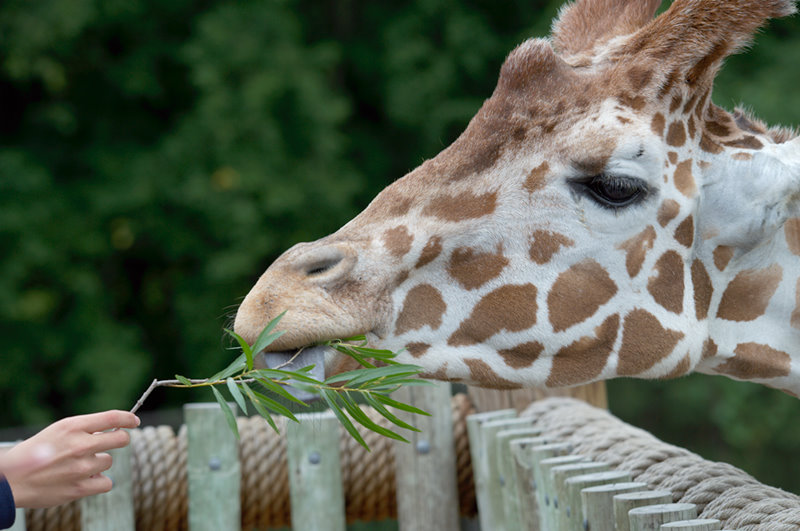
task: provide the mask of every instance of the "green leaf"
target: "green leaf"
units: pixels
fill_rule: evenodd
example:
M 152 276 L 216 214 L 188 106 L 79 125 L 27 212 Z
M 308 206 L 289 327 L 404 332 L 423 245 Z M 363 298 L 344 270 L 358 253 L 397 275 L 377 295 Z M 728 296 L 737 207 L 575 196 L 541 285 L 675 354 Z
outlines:
M 230 364 L 226 368 L 209 378 L 208 381 L 213 382 L 221 380 L 239 372 L 246 370 L 247 365 L 246 354 L 244 352 Z
M 281 415 L 286 417 L 296 422 L 299 422 L 295 416 L 292 411 L 282 404 L 254 390 L 253 393 L 261 404 L 276 412 Z
M 385 395 L 381 394 L 375 394 L 374 397 L 379 401 L 384 404 L 394 408 L 400 410 L 416 414 L 427 416 L 431 416 L 431 414 L 423 410 L 417 408 L 408 404 L 403 403 L 395 400 Z
M 272 331 L 283 317 L 287 313 L 286 310 L 270 321 L 267 325 L 261 332 L 252 347 L 252 351 L 257 354 L 263 350 L 276 339 L 282 335 L 283 335 L 284 331 L 277 332 L 273 334 Z
M 242 351 L 245 355 L 246 359 L 246 364 L 247 370 L 253 370 L 253 351 L 244 339 L 240 336 L 231 330 L 225 328 L 225 332 L 232 336 L 239 344 Z
M 400 419 L 383 406 L 378 400 L 376 400 L 372 393 L 364 393 L 363 395 L 365 399 L 378 413 L 391 422 L 399 427 L 407 429 L 412 431 L 419 432 L 420 430 Z
M 396 433 L 376 423 L 366 415 L 356 403 L 352 401 L 347 393 L 340 395 L 345 408 L 352 418 L 368 429 L 388 438 L 404 442 L 408 442 L 408 440 Z
M 294 396 L 285 389 L 284 385 L 275 382 L 269 379 L 256 378 L 257 381 L 268 390 L 302 406 L 308 406 L 308 404 Z
M 240 438 L 238 428 L 235 417 L 228 404 L 225 400 L 221 394 L 214 386 L 210 386 L 215 398 L 219 404 L 222 410 L 228 424 L 230 428 L 234 433 L 237 440 Z
M 226 381 L 227 386 L 232 396 L 243 413 L 247 415 L 247 410 L 245 401 L 243 396 L 235 381 L 229 377 Z
M 183 376 L 176 374 L 175 376 L 178 381 L 182 384 L 188 386 L 193 386 L 193 385 L 190 380 Z
M 370 449 L 349 418 L 343 413 L 340 406 L 336 402 L 336 392 L 326 389 L 321 391 L 321 395 L 328 406 L 348 433 L 363 447 L 368 451 L 372 451 Z
M 276 433 L 279 433 L 277 426 L 272 418 L 270 413 L 261 403 L 255 395 L 253 390 L 246 384 L 242 384 L 242 388 L 245 392 L 259 415 L 266 419 L 268 423 Z

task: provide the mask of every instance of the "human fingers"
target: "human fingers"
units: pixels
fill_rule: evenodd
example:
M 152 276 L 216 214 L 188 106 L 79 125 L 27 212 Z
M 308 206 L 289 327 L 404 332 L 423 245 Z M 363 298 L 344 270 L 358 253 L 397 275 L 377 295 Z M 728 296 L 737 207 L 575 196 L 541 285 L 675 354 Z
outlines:
M 78 484 L 78 497 L 83 497 L 107 492 L 111 490 L 113 483 L 110 478 L 102 474 L 97 474 L 81 480 Z
M 131 429 L 137 427 L 140 423 L 139 417 L 129 412 L 118 410 L 110 410 L 108 411 L 71 417 L 74 427 L 78 429 L 89 433 L 100 432 L 116 428 L 127 428 Z
M 127 446 L 130 441 L 130 436 L 128 432 L 123 430 L 116 430 L 114 431 L 102 432 L 89 435 L 90 441 L 87 445 L 85 451 L 87 453 L 93 454 Z
M 102 452 L 95 455 L 88 459 L 88 464 L 85 466 L 83 475 L 91 477 L 92 476 L 97 475 L 111 468 L 112 464 L 112 457 L 110 454 Z

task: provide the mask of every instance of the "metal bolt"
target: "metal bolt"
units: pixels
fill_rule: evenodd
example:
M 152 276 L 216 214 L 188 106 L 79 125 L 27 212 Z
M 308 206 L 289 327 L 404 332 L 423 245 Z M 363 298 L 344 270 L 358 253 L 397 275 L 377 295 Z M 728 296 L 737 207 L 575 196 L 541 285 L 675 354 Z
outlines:
M 571 516 L 571 509 L 572 508 L 568 507 L 566 509 L 566 515 L 569 519 Z
M 321 457 L 320 453 L 316 451 L 312 451 L 309 455 L 308 457 L 309 461 L 312 465 L 316 465 L 320 463 L 321 461 Z
M 558 501 L 557 497 L 554 497 L 553 500 L 553 505 L 555 509 L 558 509 Z
M 505 484 L 505 479 L 503 475 L 500 475 L 499 478 L 499 483 L 502 488 Z
M 545 505 L 548 506 L 550 505 L 549 495 L 545 495 Z
M 217 471 L 221 469 L 222 465 L 220 458 L 216 457 L 211 457 L 208 463 L 209 469 L 213 471 Z
M 589 531 L 589 524 L 588 519 L 584 519 L 583 522 L 583 527 L 584 531 Z
M 537 488 L 537 484 L 535 480 L 531 480 L 531 486 L 533 490 L 536 490 Z
M 431 449 L 429 441 L 422 439 L 416 442 L 416 449 L 418 453 L 424 455 L 429 453 Z

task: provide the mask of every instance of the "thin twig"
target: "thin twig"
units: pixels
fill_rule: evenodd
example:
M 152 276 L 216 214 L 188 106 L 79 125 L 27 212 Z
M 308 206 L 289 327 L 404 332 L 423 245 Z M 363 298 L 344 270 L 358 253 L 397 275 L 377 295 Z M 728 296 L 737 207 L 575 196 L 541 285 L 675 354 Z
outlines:
M 176 379 L 166 380 L 160 380 L 154 379 L 147 389 L 135 404 L 131 410 L 131 413 L 135 413 L 143 404 L 146 399 L 156 387 L 174 387 L 181 388 L 196 387 L 225 384 L 226 380 L 209 381 L 208 379 L 187 379 L 192 385 L 188 386 Z M 257 379 L 251 378 L 237 380 L 241 383 L 254 383 Z

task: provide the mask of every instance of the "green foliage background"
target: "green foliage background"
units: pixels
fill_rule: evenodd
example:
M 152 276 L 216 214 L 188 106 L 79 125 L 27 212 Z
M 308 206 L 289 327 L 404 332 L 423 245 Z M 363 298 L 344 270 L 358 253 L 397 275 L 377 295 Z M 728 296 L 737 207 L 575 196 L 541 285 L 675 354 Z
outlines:
M 368 0 L 141 0 L 6 0 L 0 4 L 0 349 L 0 418 L 3 426 L 45 422 L 60 416 L 109 408 L 129 408 L 153 376 L 207 375 L 226 365 L 222 330 L 251 284 L 279 253 L 296 242 L 321 237 L 347 222 L 383 187 L 451 143 L 492 90 L 504 56 L 525 37 L 545 35 L 561 1 L 418 0 L 373 2 Z M 621 381 L 610 384 L 613 411 L 668 440 L 748 469 L 762 480 L 800 492 L 797 451 L 800 446 L 800 401 L 767 388 L 696 375 L 672 383 Z M 800 18 L 774 22 L 748 54 L 732 59 L 718 82 L 715 100 L 727 108 L 743 100 L 767 121 L 800 124 Z M 146 406 L 154 409 L 188 399 L 186 394 L 159 393 Z

